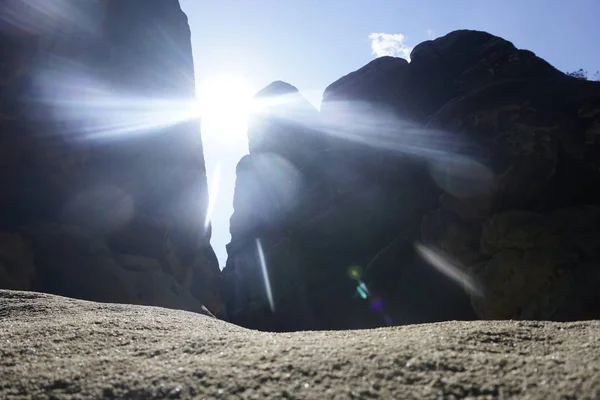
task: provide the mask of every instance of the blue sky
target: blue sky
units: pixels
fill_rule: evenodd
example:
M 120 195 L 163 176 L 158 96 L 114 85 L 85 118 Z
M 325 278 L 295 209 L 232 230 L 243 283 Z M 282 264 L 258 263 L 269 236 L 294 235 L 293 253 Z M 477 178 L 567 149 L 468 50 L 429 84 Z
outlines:
M 179 0 L 190 22 L 197 80 L 200 90 L 214 80 L 244 81 L 240 96 L 248 96 L 248 92 L 256 92 L 274 80 L 283 80 L 295 86 L 317 107 L 323 91 L 330 83 L 367 63 L 377 56 L 373 51 L 396 50 L 397 55 L 403 55 L 420 42 L 443 35 L 457 29 L 474 29 L 487 31 L 513 42 L 517 47 L 531 50 L 561 70 L 570 71 L 582 68 L 592 72 L 600 69 L 600 0 L 365 0 Z M 214 126 L 204 126 L 202 131 L 209 182 L 219 190 L 212 216 L 213 226 L 212 244 L 223 268 L 226 260 L 225 244 L 229 242 L 228 221 L 231 214 L 236 162 L 247 152 L 247 145 L 242 131 L 232 135 Z M 217 165 L 221 179 L 216 185 L 212 183 Z M 377 45 L 377 38 L 385 40 Z

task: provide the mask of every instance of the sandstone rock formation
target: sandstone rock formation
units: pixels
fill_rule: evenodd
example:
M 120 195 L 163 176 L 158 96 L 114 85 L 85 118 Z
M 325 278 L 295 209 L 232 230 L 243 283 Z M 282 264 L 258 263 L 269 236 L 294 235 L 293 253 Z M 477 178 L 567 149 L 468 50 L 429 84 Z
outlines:
M 595 399 L 600 397 L 600 322 L 462 321 L 351 331 L 276 333 L 252 331 L 216 319 L 181 311 L 146 306 L 102 304 L 43 294 L 0 290 L 0 398 L 9 400 L 26 398 L 225 399 L 503 399 Z
M 122 0 L 31 2 L 3 1 L 3 22 L 0 41 L 3 55 L 0 70 L 0 287 L 43 291 L 93 300 L 166 306 L 204 312 L 203 304 L 218 316 L 224 312 L 219 292 L 220 273 L 215 254 L 209 245 L 210 227 L 204 226 L 207 184 L 199 126 L 194 110 L 195 89 L 189 26 L 176 0 Z
M 530 51 L 517 49 L 508 41 L 480 31 L 457 31 L 415 47 L 410 61 L 382 56 L 329 86 L 324 94 L 320 115 L 307 115 L 298 93 L 281 82 L 259 94 L 267 106 L 257 117 L 249 133 L 251 153 L 239 163 L 227 266 L 224 271 L 224 291 L 232 322 L 255 328 L 276 330 L 352 328 L 454 319 L 499 318 L 568 320 L 600 317 L 600 242 L 598 210 L 600 203 L 599 133 L 600 125 L 600 83 L 582 81 L 566 76 Z M 270 110 L 272 104 L 290 104 L 286 110 Z M 268 146 L 256 141 L 255 137 L 269 137 Z M 442 271 L 458 279 L 449 279 Z

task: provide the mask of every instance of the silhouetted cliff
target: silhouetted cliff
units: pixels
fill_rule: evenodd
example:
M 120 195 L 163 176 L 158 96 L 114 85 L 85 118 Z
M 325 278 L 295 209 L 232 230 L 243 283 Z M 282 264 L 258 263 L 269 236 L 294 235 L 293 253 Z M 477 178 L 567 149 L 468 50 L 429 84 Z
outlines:
M 223 311 L 218 290 L 220 273 L 214 253 L 209 245 L 210 227 L 205 225 L 207 182 L 198 122 L 194 106 L 195 90 L 190 35 L 187 19 L 176 0 L 104 0 L 92 2 L 73 0 L 57 2 L 3 2 L 2 48 L 0 122 L 0 288 L 37 290 L 91 300 L 156 305 L 202 311 L 202 303 L 219 316 Z
M 269 99 L 249 131 L 251 153 L 239 163 L 227 266 L 224 271 L 224 292 L 232 322 L 254 328 L 276 330 L 352 328 L 457 319 L 498 318 L 565 320 L 600 317 L 600 252 L 600 174 L 598 136 L 600 132 L 600 84 L 571 79 L 529 51 L 516 49 L 510 42 L 481 31 L 457 31 L 415 47 L 410 62 L 385 56 L 338 80 L 325 90 L 320 115 L 307 115 L 298 99 L 285 110 L 270 111 L 273 105 L 301 98 L 297 91 L 262 91 Z M 269 146 L 253 143 L 260 135 L 269 136 Z

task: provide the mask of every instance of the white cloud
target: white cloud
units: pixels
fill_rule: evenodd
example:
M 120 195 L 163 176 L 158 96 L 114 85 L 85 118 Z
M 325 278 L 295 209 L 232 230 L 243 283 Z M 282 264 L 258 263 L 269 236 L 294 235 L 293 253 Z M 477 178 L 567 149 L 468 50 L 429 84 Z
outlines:
M 372 54 L 377 57 L 386 56 L 401 57 L 410 61 L 410 53 L 413 48 L 406 45 L 406 35 L 402 34 L 376 33 L 372 33 L 368 36 L 371 41 Z
M 435 31 L 432 29 L 427 29 L 426 33 L 429 38 L 433 38 L 435 35 Z

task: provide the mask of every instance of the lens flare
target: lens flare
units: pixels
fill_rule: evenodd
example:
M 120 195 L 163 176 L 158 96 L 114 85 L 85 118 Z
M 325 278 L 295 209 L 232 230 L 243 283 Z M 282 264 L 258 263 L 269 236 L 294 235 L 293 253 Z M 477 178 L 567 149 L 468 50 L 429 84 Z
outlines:
M 370 306 L 371 310 L 376 311 L 382 311 L 384 307 L 384 303 L 383 299 L 377 298 L 372 301 Z
M 95 1 L 43 0 L 2 0 L 2 12 L 0 18 L 0 29 L 7 29 L 32 35 L 39 35 L 45 39 L 50 37 L 58 31 L 65 36 L 69 34 L 88 35 L 97 34 L 97 29 L 102 22 L 105 10 L 102 3 Z
M 268 275 L 267 266 L 264 254 L 262 245 L 260 239 L 257 238 L 256 241 L 257 251 L 263 277 L 264 284 L 267 297 L 271 311 L 275 313 L 275 308 L 274 301 L 271 288 L 270 280 Z
M 66 139 L 75 141 L 120 139 L 129 136 L 164 132 L 162 129 L 189 121 L 199 121 L 200 111 L 196 99 L 184 98 L 161 98 L 132 95 L 109 86 L 95 77 L 93 71 L 89 71 L 82 67 L 70 64 L 68 60 L 58 58 L 48 62 L 45 67 L 38 68 L 32 95 L 32 101 L 48 107 L 56 120 L 63 121 L 61 132 Z
M 123 189 L 113 185 L 102 184 L 79 192 L 66 202 L 62 214 L 63 218 L 71 224 L 89 227 L 102 232 L 109 232 L 117 230 L 129 222 L 134 214 L 135 206 L 135 202 L 132 196 Z
M 417 253 L 429 264 L 455 282 L 461 284 L 467 292 L 473 295 L 482 296 L 482 292 L 475 282 L 473 278 L 464 272 L 465 268 L 457 266 L 458 263 L 453 262 L 439 250 L 433 249 L 418 243 L 414 245 Z
M 358 280 L 360 279 L 362 272 L 360 266 L 356 265 L 352 265 L 348 270 L 348 274 L 351 279 Z
M 366 300 L 368 296 L 368 292 L 363 288 L 364 287 L 360 285 L 358 286 L 357 287 L 357 292 L 361 298 L 365 299 Z
M 354 297 L 358 296 L 359 297 L 370 302 L 370 310 L 382 314 L 387 325 L 392 325 L 392 320 L 389 316 L 385 311 L 385 303 L 383 299 L 379 298 L 373 296 L 366 283 L 361 280 L 362 271 L 360 265 L 353 265 L 348 268 L 348 276 L 352 279 L 357 281 L 356 291 Z
M 282 95 L 255 101 L 260 105 L 260 114 L 276 118 L 284 118 L 290 123 L 324 133 L 325 135 L 368 147 L 424 160 L 427 164 L 433 179 L 442 189 L 459 198 L 471 197 L 484 195 L 494 189 L 496 184 L 494 174 L 485 164 L 485 151 L 462 135 L 429 127 L 419 123 L 402 118 L 392 111 L 365 101 L 330 101 L 322 104 L 321 118 L 315 119 L 304 107 L 297 107 L 292 103 L 298 99 L 292 95 Z

